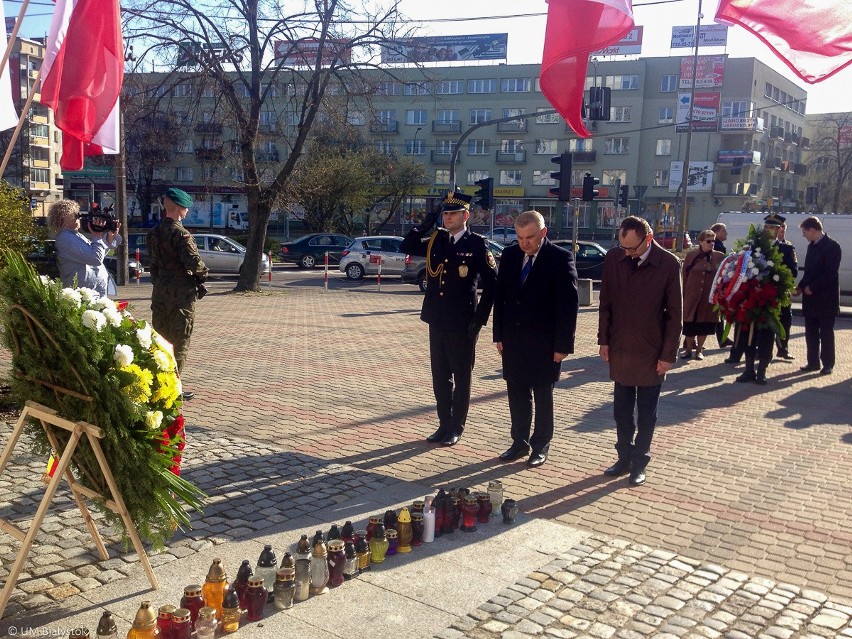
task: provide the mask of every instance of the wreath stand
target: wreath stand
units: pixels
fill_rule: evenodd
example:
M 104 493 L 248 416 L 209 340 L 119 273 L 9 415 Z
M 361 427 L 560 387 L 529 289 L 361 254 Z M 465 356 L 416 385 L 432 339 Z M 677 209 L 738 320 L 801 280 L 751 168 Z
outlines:
M 83 497 L 99 500 L 111 511 L 121 517 L 129 537 L 146 573 L 152 589 L 157 590 L 159 585 L 141 540 L 124 502 L 100 442 L 104 435 L 101 428 L 84 421 L 73 422 L 60 416 L 57 411 L 34 401 L 27 401 L 22 412 L 0 457 L 0 477 L 3 473 L 22 434 L 28 417 L 39 421 L 58 461 L 29 529 L 25 531 L 10 521 L 0 518 L 0 530 L 23 542 L 0 595 L 0 618 L 4 611 L 45 517 L 49 506 L 63 478 L 67 481 L 73 497 L 82 515 L 101 560 L 107 560 L 109 556 Z M 90 445 L 112 499 L 77 482 L 69 466 L 79 443 L 85 435 Z M 11 305 L 11 309 L 19 311 L 24 317 L 34 342 L 40 347 L 53 346 L 60 351 L 59 346 L 42 324 L 20 305 Z M 90 396 L 61 386 L 54 380 L 49 381 L 26 377 L 29 381 L 37 383 L 52 390 L 57 394 L 71 395 L 84 401 L 92 401 Z M 54 429 L 61 429 L 71 434 L 63 449 Z M 86 386 L 72 364 L 71 370 L 82 388 Z M 12 332 L 13 341 L 20 351 L 20 342 Z M 26 376 L 21 371 L 15 371 L 18 376 Z

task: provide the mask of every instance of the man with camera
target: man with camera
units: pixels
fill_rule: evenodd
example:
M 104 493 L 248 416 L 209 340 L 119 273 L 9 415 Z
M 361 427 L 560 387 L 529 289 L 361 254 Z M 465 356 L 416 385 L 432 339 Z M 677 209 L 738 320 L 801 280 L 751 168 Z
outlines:
M 61 200 L 51 205 L 48 214 L 48 227 L 55 236 L 55 248 L 61 281 L 65 287 L 83 287 L 95 290 L 101 297 L 115 292 L 115 287 L 103 262 L 108 251 L 118 246 L 121 242 L 119 231 L 120 225 L 114 217 L 109 215 L 109 211 L 80 215 L 78 204 L 71 200 Z M 91 236 L 91 240 L 80 233 L 81 221 Z
M 208 274 L 208 269 L 200 257 L 194 239 L 181 223 L 192 204 L 192 197 L 182 189 L 168 188 L 162 199 L 164 213 L 160 224 L 147 233 L 147 249 L 150 259 L 150 273 L 153 286 L 152 299 L 152 323 L 154 328 L 173 345 L 178 372 L 182 371 L 188 352 L 195 314 L 195 302 L 208 292 L 203 284 Z M 194 393 L 184 392 L 183 399 L 191 399 Z

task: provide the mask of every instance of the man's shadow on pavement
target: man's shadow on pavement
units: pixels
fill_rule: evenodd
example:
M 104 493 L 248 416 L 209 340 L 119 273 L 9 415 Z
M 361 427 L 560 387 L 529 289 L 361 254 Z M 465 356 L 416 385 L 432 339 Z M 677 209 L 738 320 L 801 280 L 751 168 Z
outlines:
M 849 427 L 850 423 L 849 415 L 852 410 L 852 402 L 849 398 L 849 379 L 843 379 L 832 385 L 819 388 L 804 388 L 791 394 L 779 401 L 780 407 L 767 413 L 766 418 L 782 421 L 785 427 L 799 430 L 816 426 L 831 426 L 836 425 Z M 852 433 L 848 433 L 840 438 L 846 443 L 852 443 Z

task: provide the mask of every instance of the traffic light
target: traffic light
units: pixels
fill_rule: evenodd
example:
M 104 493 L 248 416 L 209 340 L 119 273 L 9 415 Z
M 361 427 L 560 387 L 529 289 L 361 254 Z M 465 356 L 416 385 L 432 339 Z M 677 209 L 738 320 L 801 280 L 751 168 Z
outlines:
M 560 170 L 555 172 L 550 172 L 550 177 L 557 180 L 557 186 L 549 189 L 550 194 L 556 196 L 559 201 L 565 202 L 570 201 L 571 197 L 572 177 L 572 158 L 571 153 L 566 151 L 559 156 L 552 157 L 551 162 L 555 163 L 559 165 Z
M 591 87 L 589 90 L 589 119 L 595 121 L 609 121 L 611 110 L 611 88 L 607 87 Z
M 490 210 L 493 206 L 493 189 L 494 179 L 489 177 L 490 178 L 484 178 L 475 182 L 475 185 L 480 187 L 474 194 L 474 203 L 480 206 L 484 210 Z
M 586 173 L 583 182 L 583 187 L 582 200 L 586 202 L 591 202 L 599 195 L 599 191 L 594 187 L 599 183 L 599 179 L 592 176 L 588 173 Z
M 627 207 L 628 205 L 629 185 L 622 185 L 619 192 L 618 197 L 618 201 L 621 207 Z
M 742 173 L 742 169 L 744 164 L 744 159 L 740 157 L 733 159 L 733 166 L 731 170 L 731 175 L 739 175 Z

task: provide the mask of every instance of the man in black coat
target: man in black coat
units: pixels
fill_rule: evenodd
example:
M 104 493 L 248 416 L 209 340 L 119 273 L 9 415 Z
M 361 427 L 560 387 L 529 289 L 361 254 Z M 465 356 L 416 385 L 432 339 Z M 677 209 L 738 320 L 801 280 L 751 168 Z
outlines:
M 441 209 L 444 227 L 428 233 L 439 217 L 437 212 L 427 218 L 421 226 L 410 231 L 401 243 L 401 251 L 427 258 L 427 285 L 420 318 L 429 325 L 431 372 L 439 422 L 438 429 L 426 439 L 430 442 L 439 442 L 446 446 L 455 445 L 461 437 L 468 413 L 477 336 L 481 328 L 486 324 L 492 308 L 496 270 L 496 263 L 483 237 L 471 232 L 466 225 L 470 215 L 470 202 L 472 197 L 459 192 L 450 192 L 444 200 Z M 477 297 L 477 281 L 482 285 L 482 295 Z
M 794 278 L 798 276 L 798 266 L 797 255 L 793 244 L 785 239 L 787 227 L 786 220 L 782 216 L 775 214 L 781 223 L 777 230 L 775 246 L 779 251 L 781 255 L 783 264 L 789 268 Z M 795 359 L 794 356 L 789 353 L 788 346 L 792 322 L 792 306 L 788 305 L 781 308 L 780 315 L 780 322 L 785 334 L 785 338 L 776 337 L 777 353 L 779 358 L 789 361 Z
M 808 217 L 800 225 L 803 237 L 809 241 L 804 267 L 804 273 L 795 293 L 802 293 L 802 310 L 805 320 L 805 332 L 807 359 L 807 364 L 800 369 L 804 371 L 820 371 L 820 360 L 822 364 L 821 374 L 827 375 L 832 373 L 835 362 L 835 347 L 834 324 L 840 310 L 839 297 L 839 269 L 842 253 L 840 245 L 834 240 L 824 233 L 821 221 L 816 217 Z
M 509 246 L 503 252 L 495 290 L 493 338 L 503 362 L 503 376 L 506 381 L 511 424 L 512 446 L 499 456 L 502 461 L 511 461 L 530 454 L 527 464 L 532 467 L 541 466 L 546 460 L 554 429 L 553 390 L 560 374 L 561 362 L 567 355 L 573 353 L 578 309 L 577 274 L 573 253 L 547 241 L 544 219 L 538 211 L 525 211 L 515 221 L 518 245 Z M 535 430 L 530 438 L 533 412 L 533 398 L 535 403 Z

